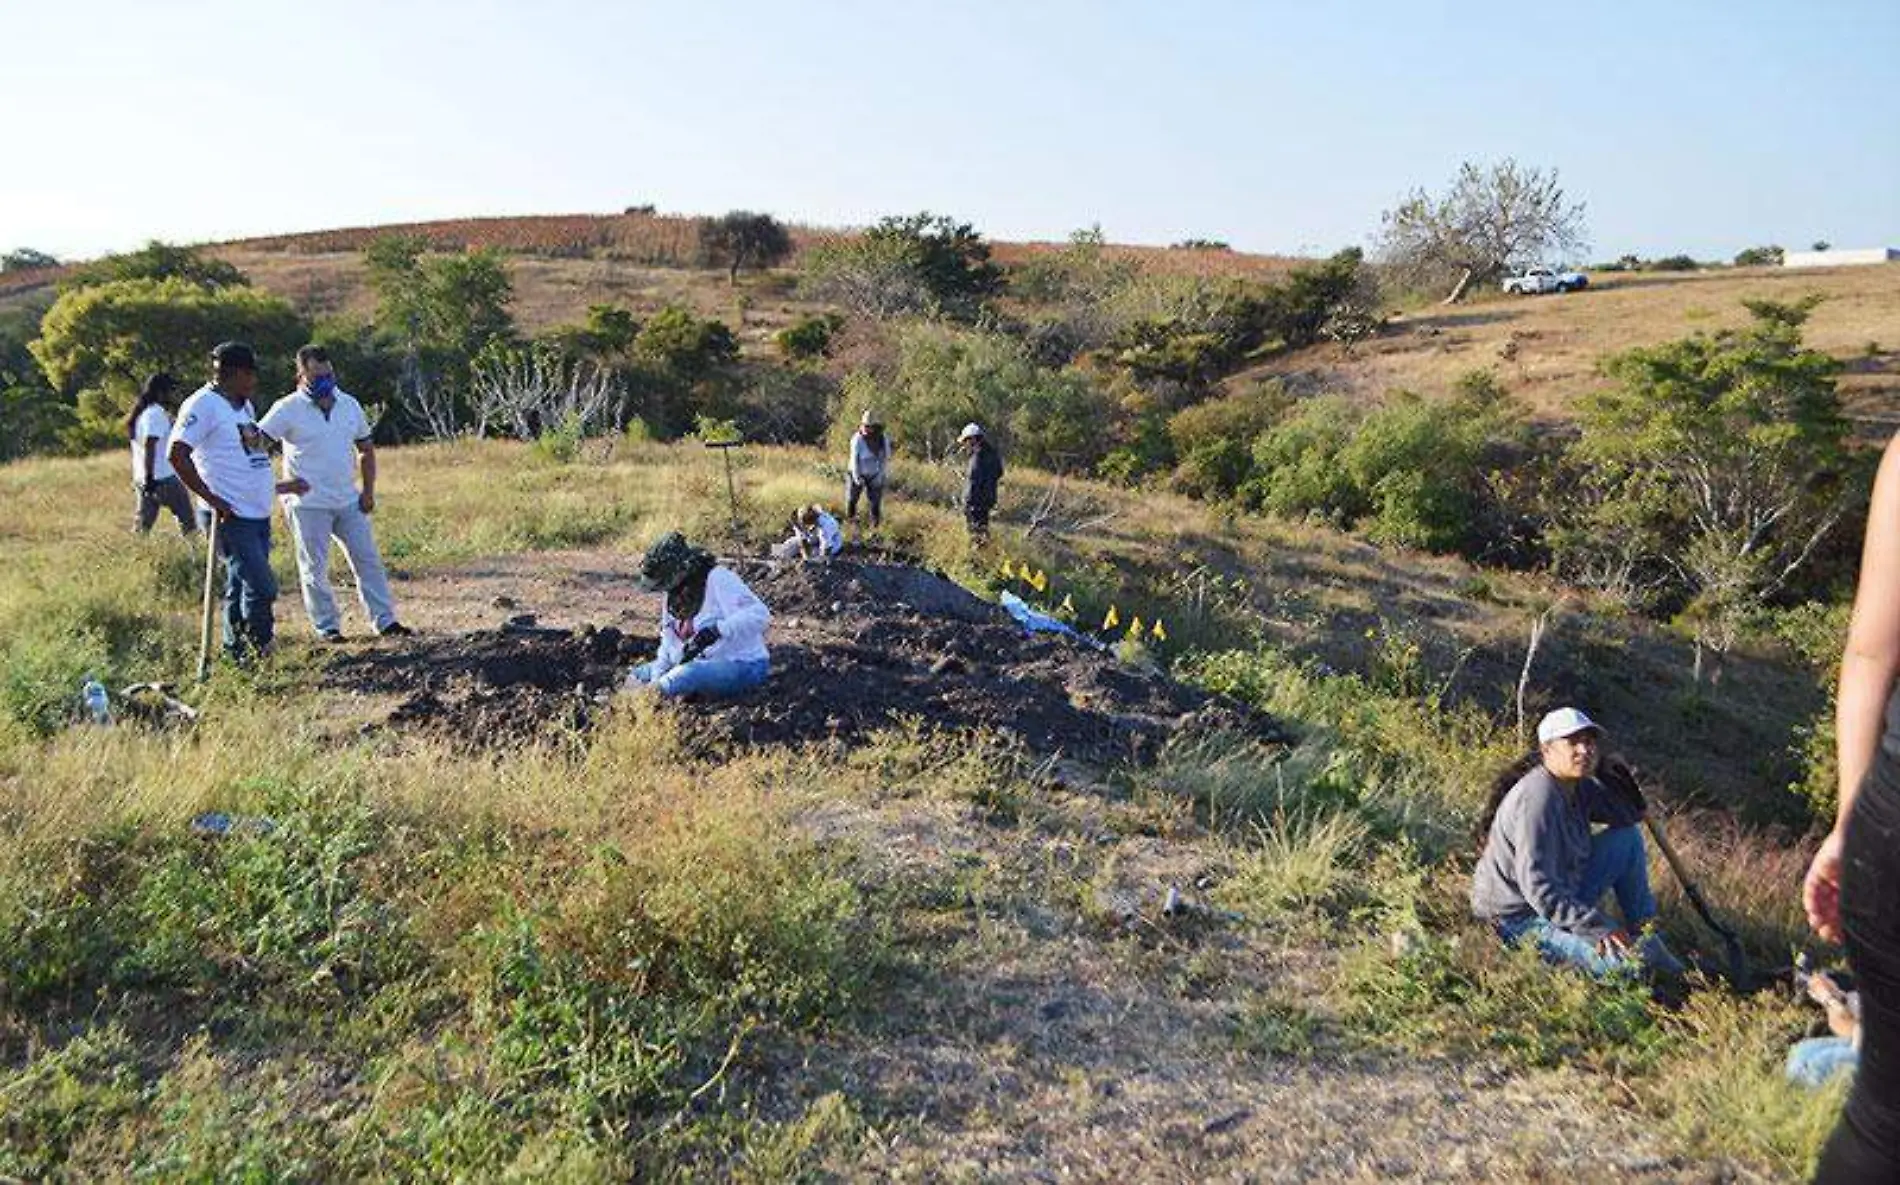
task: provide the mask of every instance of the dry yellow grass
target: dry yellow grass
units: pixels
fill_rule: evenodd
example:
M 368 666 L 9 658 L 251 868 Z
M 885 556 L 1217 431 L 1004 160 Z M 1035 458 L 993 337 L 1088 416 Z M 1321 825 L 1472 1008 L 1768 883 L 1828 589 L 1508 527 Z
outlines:
M 1582 293 L 1536 297 L 1496 297 L 1449 309 L 1434 305 L 1395 319 L 1390 334 L 1350 351 L 1328 346 L 1266 367 L 1262 371 L 1315 370 L 1324 385 L 1375 397 L 1395 388 L 1430 394 L 1448 390 L 1459 376 L 1473 370 L 1494 370 L 1504 387 L 1544 419 L 1562 420 L 1577 397 L 1598 384 L 1597 363 L 1608 353 L 1741 325 L 1748 317 L 1741 301 L 1753 298 L 1793 301 L 1813 292 L 1825 297 L 1806 326 L 1808 343 L 1847 362 L 1842 391 L 1856 415 L 1900 416 L 1900 264 L 1813 270 L 1742 269 L 1696 274 L 1601 275 Z

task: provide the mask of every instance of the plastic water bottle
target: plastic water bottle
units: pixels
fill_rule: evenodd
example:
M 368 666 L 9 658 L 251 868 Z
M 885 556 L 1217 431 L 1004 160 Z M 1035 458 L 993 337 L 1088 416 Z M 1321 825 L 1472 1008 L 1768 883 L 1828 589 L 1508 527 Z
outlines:
M 111 723 L 111 712 L 108 692 L 104 685 L 90 674 L 82 685 L 81 698 L 88 715 L 94 723 L 103 725 Z

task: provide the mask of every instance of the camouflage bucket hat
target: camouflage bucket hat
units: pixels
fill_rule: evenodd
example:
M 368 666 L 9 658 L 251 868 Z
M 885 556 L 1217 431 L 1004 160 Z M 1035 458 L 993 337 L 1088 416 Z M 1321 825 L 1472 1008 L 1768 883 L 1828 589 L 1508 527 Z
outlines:
M 637 579 L 640 586 L 649 591 L 669 591 L 700 566 L 710 566 L 711 555 L 691 545 L 681 533 L 675 531 L 664 535 L 651 546 L 642 559 Z

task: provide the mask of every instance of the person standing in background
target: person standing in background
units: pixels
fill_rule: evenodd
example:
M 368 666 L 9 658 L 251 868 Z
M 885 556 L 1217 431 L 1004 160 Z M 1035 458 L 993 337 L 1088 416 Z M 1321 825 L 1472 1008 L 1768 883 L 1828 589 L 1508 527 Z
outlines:
M 377 548 L 369 516 L 374 509 L 377 461 L 369 422 L 358 400 L 339 388 L 328 352 L 314 343 L 300 348 L 296 356 L 298 388 L 274 403 L 259 425 L 265 435 L 284 446 L 286 477 L 304 482 L 305 492 L 285 495 L 284 501 L 295 544 L 303 603 L 317 635 L 326 642 L 342 642 L 339 612 L 328 576 L 332 538 L 339 542 L 356 579 L 359 597 L 377 636 L 407 636 L 413 632 L 398 620 L 384 562 Z M 360 465 L 361 489 L 356 485 Z
M 1841 1117 L 1822 1154 L 1815 1180 L 1828 1183 L 1900 1181 L 1900 695 L 1896 695 L 1896 677 L 1900 675 L 1900 439 L 1898 435 L 1886 447 L 1872 493 L 1856 596 L 1838 685 L 1837 718 L 1838 807 L 1834 826 L 1816 854 L 1803 885 L 1803 904 L 1811 926 L 1824 939 L 1844 942 L 1860 999 L 1860 1051 L 1857 1071 Z
M 983 542 L 989 538 L 990 517 L 998 499 L 1000 481 L 1004 468 L 999 452 L 987 438 L 980 425 L 973 422 L 964 427 L 959 436 L 959 443 L 966 448 L 969 459 L 963 498 L 967 525 L 972 541 Z
M 270 653 L 274 639 L 274 603 L 279 588 L 270 563 L 272 495 L 304 492 L 309 487 L 300 481 L 275 482 L 266 438 L 256 423 L 251 401 L 258 383 L 256 355 L 248 344 L 232 341 L 213 348 L 211 380 L 183 403 L 169 441 L 169 459 L 179 478 L 215 518 L 215 541 L 226 567 L 223 640 L 227 655 L 239 662 Z
M 188 493 L 176 475 L 168 456 L 168 442 L 172 427 L 171 411 L 175 404 L 178 383 L 169 373 L 157 372 L 147 378 L 127 418 L 127 431 L 131 444 L 133 482 L 137 497 L 134 527 L 139 534 L 149 533 L 161 508 L 169 510 L 177 520 L 181 534 L 188 537 L 196 533 L 196 524 Z
M 881 525 L 881 508 L 892 447 L 883 425 L 868 408 L 863 412 L 859 427 L 852 440 L 846 492 L 846 519 L 855 523 L 860 495 L 868 500 L 871 524 L 874 529 Z

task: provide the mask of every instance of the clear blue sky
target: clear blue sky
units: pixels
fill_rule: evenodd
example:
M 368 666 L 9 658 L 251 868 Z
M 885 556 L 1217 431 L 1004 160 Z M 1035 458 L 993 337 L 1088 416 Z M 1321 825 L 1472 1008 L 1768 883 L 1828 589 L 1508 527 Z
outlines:
M 158 238 L 186 241 L 440 217 L 615 210 L 640 201 L 692 214 L 754 207 L 797 221 L 845 225 L 924 208 L 955 213 L 996 238 L 1055 238 L 1096 222 L 1116 241 L 1162 243 L 1195 235 L 1265 252 L 1314 252 L 1367 242 L 1384 210 L 1414 187 L 1442 188 L 1465 158 L 1554 166 L 1589 210 L 1593 258 L 1685 252 L 1721 259 L 1752 243 L 1900 244 L 1900 0 L 1651 0 L 1647 3 L 1342 2 L 979 0 L 967 4 L 596 0 L 347 0 L 324 4 L 247 0 L 7 0 L 0 8 L 1 244 L 83 255 Z

